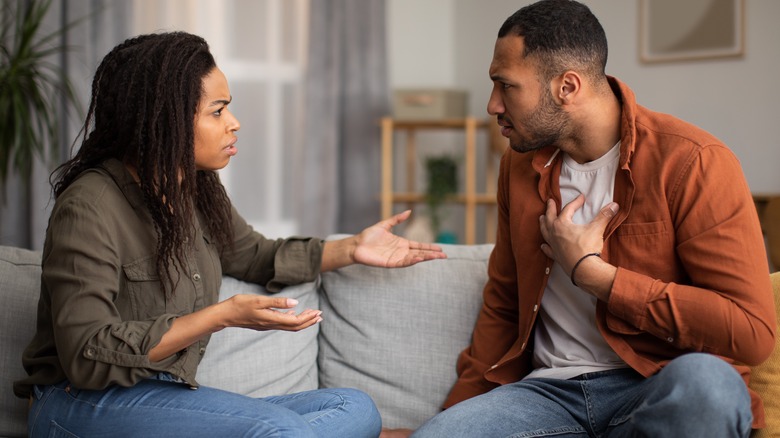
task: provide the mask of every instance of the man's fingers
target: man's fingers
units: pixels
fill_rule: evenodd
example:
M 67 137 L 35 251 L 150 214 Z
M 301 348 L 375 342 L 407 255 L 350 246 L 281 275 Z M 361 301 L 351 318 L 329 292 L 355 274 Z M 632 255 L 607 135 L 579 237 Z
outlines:
M 557 209 L 555 200 L 551 198 L 547 200 L 546 207 L 546 212 L 545 216 L 552 217 L 554 217 L 553 218 L 557 216 Z
M 615 202 L 611 202 L 603 208 L 601 209 L 600 213 L 595 220 L 604 222 L 604 228 L 608 224 L 617 213 L 619 209 L 619 205 Z
M 565 217 L 571 220 L 575 212 L 584 206 L 585 202 L 585 197 L 583 194 L 579 194 L 577 197 L 568 204 L 562 208 L 560 216 Z

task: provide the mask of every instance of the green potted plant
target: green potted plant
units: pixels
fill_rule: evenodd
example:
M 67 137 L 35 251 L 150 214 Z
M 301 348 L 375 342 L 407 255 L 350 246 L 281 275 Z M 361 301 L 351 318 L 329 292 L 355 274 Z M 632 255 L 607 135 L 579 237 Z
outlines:
M 431 227 L 433 234 L 438 242 L 447 243 L 453 243 L 454 237 L 451 233 L 443 233 L 441 227 L 443 216 L 442 206 L 447 197 L 457 193 L 458 189 L 458 164 L 457 159 L 449 155 L 443 155 L 439 156 L 433 156 L 426 158 L 427 186 L 425 195 Z
M 49 32 L 42 28 L 44 18 L 51 5 L 51 0 L 0 0 L 2 4 L 0 15 L 0 186 L 5 190 L 7 179 L 13 168 L 19 174 L 24 182 L 28 182 L 36 157 L 47 163 L 58 163 L 61 157 L 57 146 L 57 135 L 61 122 L 60 103 L 64 101 L 66 110 L 77 107 L 77 100 L 71 84 L 62 69 L 50 58 L 66 49 L 62 44 L 62 36 L 72 24 Z

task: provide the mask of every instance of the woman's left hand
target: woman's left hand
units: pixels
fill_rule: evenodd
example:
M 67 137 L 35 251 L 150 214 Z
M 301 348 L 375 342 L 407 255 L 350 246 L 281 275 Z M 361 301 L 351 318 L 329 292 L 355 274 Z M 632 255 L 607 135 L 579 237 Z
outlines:
M 403 238 L 392 233 L 390 229 L 406 220 L 412 214 L 410 209 L 365 229 L 356 236 L 357 245 L 353 254 L 354 262 L 371 266 L 386 267 L 403 267 L 410 266 L 422 261 L 446 258 L 446 255 L 438 245 L 413 241 Z
M 325 242 L 322 264 L 322 272 L 340 268 L 355 263 L 371 266 L 392 268 L 410 266 L 423 261 L 446 258 L 446 255 L 438 245 L 413 241 L 403 238 L 392 233 L 392 228 L 406 220 L 411 215 L 411 209 L 379 222 L 356 235 L 344 239 Z

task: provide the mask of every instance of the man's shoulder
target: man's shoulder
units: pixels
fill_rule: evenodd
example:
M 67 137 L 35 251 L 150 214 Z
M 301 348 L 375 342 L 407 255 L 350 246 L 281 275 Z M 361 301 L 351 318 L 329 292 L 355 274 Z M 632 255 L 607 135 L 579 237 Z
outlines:
M 696 148 L 714 145 L 726 147 L 724 143 L 713 134 L 694 124 L 673 115 L 648 109 L 638 105 L 635 120 L 635 127 L 637 138 L 644 139 L 655 142 L 662 147 L 666 145 L 679 147 L 685 145 Z

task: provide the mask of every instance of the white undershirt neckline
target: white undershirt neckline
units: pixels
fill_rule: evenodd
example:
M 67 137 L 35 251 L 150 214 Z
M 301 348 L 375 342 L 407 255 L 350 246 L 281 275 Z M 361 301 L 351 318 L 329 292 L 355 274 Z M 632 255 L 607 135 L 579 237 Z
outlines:
M 596 326 L 595 317 L 596 298 L 573 285 L 568 275 L 555 263 L 545 290 L 534 335 L 533 370 L 526 378 L 542 377 L 567 379 L 585 373 L 627 367 L 606 342 Z M 572 159 L 568 154 L 563 153 L 560 180 L 562 205 L 567 205 L 581 193 L 586 197 L 585 205 L 575 213 L 572 219 L 577 224 L 589 223 L 613 198 L 615 177 L 619 165 L 620 141 L 603 156 L 593 161 L 581 164 Z

